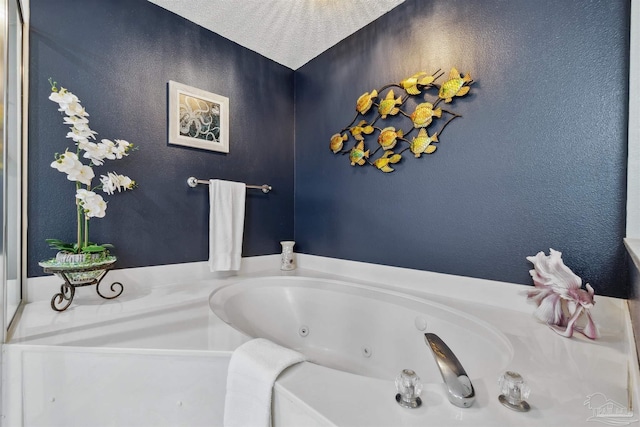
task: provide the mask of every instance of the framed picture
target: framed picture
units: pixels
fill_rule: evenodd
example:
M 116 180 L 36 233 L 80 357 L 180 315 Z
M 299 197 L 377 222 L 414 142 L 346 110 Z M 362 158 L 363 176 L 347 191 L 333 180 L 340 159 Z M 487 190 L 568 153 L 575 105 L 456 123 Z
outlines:
M 229 153 L 229 98 L 173 81 L 169 81 L 169 144 L 186 146 L 220 152 Z

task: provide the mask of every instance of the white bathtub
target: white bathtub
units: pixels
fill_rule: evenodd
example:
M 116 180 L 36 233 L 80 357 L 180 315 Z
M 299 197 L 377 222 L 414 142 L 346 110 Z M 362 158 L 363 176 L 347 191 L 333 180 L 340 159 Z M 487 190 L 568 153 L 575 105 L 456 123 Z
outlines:
M 311 362 L 327 367 L 374 378 L 393 380 L 403 369 L 408 368 L 422 374 L 423 381 L 434 382 L 441 380 L 436 369 L 425 369 L 434 365 L 433 357 L 424 340 L 424 332 L 431 332 L 440 336 L 456 355 L 471 378 L 495 377 L 507 367 L 513 356 L 513 349 L 505 335 L 481 320 L 450 307 L 423 299 L 384 289 L 342 281 L 304 277 L 275 276 L 247 279 L 217 290 L 210 297 L 210 307 L 222 320 L 253 338 L 266 338 L 283 346 L 301 351 Z
M 61 314 L 50 310 L 50 300 L 61 284 L 53 276 L 34 279 L 33 288 L 43 296 L 28 304 L 9 344 L 3 345 L 3 425 L 63 425 L 67 426 L 150 425 L 221 426 L 227 363 L 234 349 L 254 336 L 264 336 L 304 352 L 313 361 L 294 365 L 279 377 L 274 388 L 274 426 L 488 426 L 593 425 L 595 407 L 583 404 L 597 392 L 616 404 L 638 408 L 638 366 L 626 301 L 597 296 L 593 314 L 602 335 L 598 341 L 562 338 L 532 318 L 533 307 L 526 303 L 523 287 L 518 285 L 297 254 L 296 278 L 279 272 L 280 255 L 243 259 L 244 272 L 237 276 L 212 277 L 206 262 L 113 271 L 111 279 L 126 283 L 125 293 L 115 300 L 103 300 L 91 289 L 80 289 L 71 308 Z M 415 323 L 441 336 L 461 361 L 475 387 L 476 399 L 471 408 L 457 408 L 448 402 L 436 364 Z M 531 384 L 530 413 L 522 414 L 506 409 L 498 402 L 497 372 L 505 369 L 518 371 Z M 394 378 L 402 368 L 413 368 L 424 381 L 421 408 L 404 409 L 396 404 Z M 220 319 L 209 307 L 211 293 L 223 288 L 217 295 L 226 301 L 218 310 L 234 328 Z M 298 334 L 301 325 L 309 327 L 306 338 Z
M 422 426 L 426 425 L 499 426 L 531 426 L 548 425 L 581 426 L 593 421 L 611 421 L 607 418 L 594 419 L 594 409 L 584 403 L 593 395 L 599 393 L 614 402 L 625 405 L 635 384 L 628 383 L 627 378 L 638 370 L 627 362 L 634 353 L 622 338 L 630 329 L 618 300 L 599 298 L 596 306 L 602 338 L 596 342 L 578 337 L 566 340 L 532 318 L 533 308 L 523 303 L 526 297 L 518 286 L 464 278 L 426 274 L 390 275 L 380 266 L 379 284 L 371 275 L 364 281 L 308 275 L 255 277 L 237 281 L 214 291 L 209 298 L 210 309 L 222 320 L 248 337 L 266 338 L 305 354 L 308 361 L 291 367 L 280 376 L 274 387 L 273 418 L 274 426 Z M 476 398 L 471 408 L 459 408 L 449 403 L 442 379 L 431 352 L 424 342 L 424 332 L 436 333 L 451 348 L 465 369 L 475 389 Z M 499 404 L 498 377 L 507 370 L 519 371 L 531 387 L 530 412 L 520 414 Z M 416 409 L 403 408 L 396 403 L 394 378 L 405 368 L 413 369 L 423 381 L 422 406 Z

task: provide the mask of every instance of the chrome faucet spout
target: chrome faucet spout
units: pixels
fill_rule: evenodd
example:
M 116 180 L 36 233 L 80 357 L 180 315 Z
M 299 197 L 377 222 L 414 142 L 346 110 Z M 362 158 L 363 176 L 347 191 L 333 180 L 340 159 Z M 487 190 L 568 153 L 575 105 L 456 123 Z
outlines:
M 472 384 L 466 372 L 455 355 L 451 350 L 436 334 L 430 333 L 424 333 L 425 341 L 430 348 L 443 379 L 447 393 L 448 400 L 455 406 L 466 408 L 471 406 L 475 399 L 475 392 Z

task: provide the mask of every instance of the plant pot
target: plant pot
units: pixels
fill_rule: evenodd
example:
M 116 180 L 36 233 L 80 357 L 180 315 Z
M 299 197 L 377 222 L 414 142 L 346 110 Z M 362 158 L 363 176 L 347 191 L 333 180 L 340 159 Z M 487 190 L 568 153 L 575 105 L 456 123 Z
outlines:
M 105 299 L 111 299 L 115 298 L 121 294 L 123 290 L 123 285 L 119 282 L 113 282 L 109 288 L 111 295 L 102 293 L 99 288 L 101 281 L 113 266 L 117 259 L 115 256 L 109 255 L 107 251 L 100 253 L 76 254 L 60 251 L 56 257 L 47 261 L 43 261 L 39 263 L 43 268 L 46 273 L 52 273 L 64 281 L 60 288 L 60 292 L 54 295 L 51 301 L 51 305 L 52 309 L 59 312 L 66 310 L 74 299 L 75 291 L 76 287 L 82 287 L 92 285 L 96 285 L 96 291 L 98 295 Z
M 57 263 L 62 264 L 90 264 L 102 259 L 106 256 L 105 252 L 97 253 L 79 253 L 79 254 L 63 251 L 59 251 L 56 255 L 55 259 Z
M 61 272 L 63 271 L 70 283 L 74 285 L 79 285 L 92 282 L 100 278 L 111 264 L 115 263 L 117 257 L 108 255 L 108 251 L 97 253 L 83 253 L 77 254 L 63 251 L 57 253 L 55 258 L 47 261 L 41 262 L 40 265 L 45 268 L 49 268 L 54 274 L 63 279 Z

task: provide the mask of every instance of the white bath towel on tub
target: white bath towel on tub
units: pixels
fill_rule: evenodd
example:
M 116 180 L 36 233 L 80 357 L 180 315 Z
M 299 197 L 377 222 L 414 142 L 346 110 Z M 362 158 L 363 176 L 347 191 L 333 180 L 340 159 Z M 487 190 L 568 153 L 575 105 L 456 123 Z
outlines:
M 222 271 L 232 271 L 240 269 L 245 210 L 246 187 L 244 183 L 218 180 L 210 180 L 209 184 L 210 200 L 210 226 L 209 245 L 209 264 L 211 272 Z
M 259 338 L 247 342 L 236 349 L 231 358 L 228 371 L 224 416 L 224 427 L 269 427 L 271 423 L 271 407 L 273 386 L 279 374 L 288 367 L 305 360 L 303 355 L 293 350 L 278 345 L 266 339 Z

